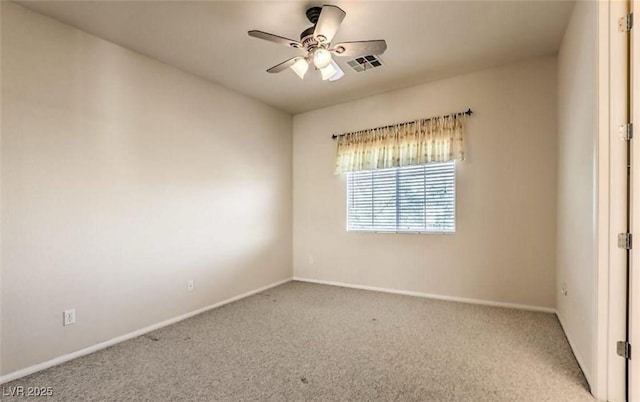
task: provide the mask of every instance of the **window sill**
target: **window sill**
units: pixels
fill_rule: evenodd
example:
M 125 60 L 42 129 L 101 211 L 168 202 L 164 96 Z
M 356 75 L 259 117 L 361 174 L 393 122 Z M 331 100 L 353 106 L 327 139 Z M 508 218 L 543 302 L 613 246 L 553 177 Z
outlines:
M 384 234 L 408 234 L 431 235 L 451 235 L 455 234 L 455 231 L 446 232 L 440 231 L 384 231 L 374 230 L 352 229 L 347 229 L 347 233 L 361 233 Z

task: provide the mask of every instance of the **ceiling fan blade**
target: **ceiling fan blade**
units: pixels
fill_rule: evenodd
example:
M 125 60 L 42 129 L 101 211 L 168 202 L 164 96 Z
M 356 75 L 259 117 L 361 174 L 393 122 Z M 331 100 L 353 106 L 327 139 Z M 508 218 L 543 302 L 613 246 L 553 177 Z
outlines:
M 330 43 L 335 35 L 346 14 L 343 10 L 336 6 L 326 5 L 323 7 L 315 27 L 314 36 L 320 43 Z
M 354 57 L 370 55 L 380 55 L 384 53 L 387 48 L 386 41 L 384 40 L 373 40 L 369 41 L 364 41 L 344 42 L 336 44 L 331 51 L 337 55 L 340 56 Z
M 304 59 L 304 57 L 298 56 L 299 57 L 294 57 L 274 66 L 268 69 L 267 72 L 272 73 L 277 73 L 282 71 L 290 67 L 297 61 L 300 59 Z
M 268 33 L 261 31 L 255 30 L 251 30 L 253 31 L 248 31 L 248 35 L 256 38 L 265 40 L 286 46 L 296 48 L 301 48 L 302 44 L 298 41 L 291 39 Z

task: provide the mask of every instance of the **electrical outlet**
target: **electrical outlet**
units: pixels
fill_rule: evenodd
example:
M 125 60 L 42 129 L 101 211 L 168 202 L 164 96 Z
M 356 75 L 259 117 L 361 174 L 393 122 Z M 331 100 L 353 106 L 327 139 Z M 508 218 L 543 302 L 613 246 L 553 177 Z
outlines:
M 71 325 L 76 323 L 76 313 L 75 309 L 67 309 L 69 310 L 64 310 L 63 315 L 63 326 L 66 326 Z
M 194 280 L 189 280 L 187 283 L 187 290 L 189 291 L 193 291 L 194 289 Z
M 563 282 L 561 286 L 561 294 L 564 294 L 562 295 L 567 296 L 567 287 L 565 282 Z

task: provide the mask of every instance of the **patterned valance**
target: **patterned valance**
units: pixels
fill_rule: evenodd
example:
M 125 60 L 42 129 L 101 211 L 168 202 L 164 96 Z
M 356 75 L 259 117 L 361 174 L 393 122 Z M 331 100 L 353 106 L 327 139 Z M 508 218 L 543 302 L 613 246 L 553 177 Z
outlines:
M 423 119 L 379 128 L 368 129 L 345 134 L 338 137 L 336 165 L 335 173 L 338 174 L 355 171 L 382 169 L 387 168 L 464 159 L 464 129 L 466 113 L 458 113 L 451 115 L 427 119 Z

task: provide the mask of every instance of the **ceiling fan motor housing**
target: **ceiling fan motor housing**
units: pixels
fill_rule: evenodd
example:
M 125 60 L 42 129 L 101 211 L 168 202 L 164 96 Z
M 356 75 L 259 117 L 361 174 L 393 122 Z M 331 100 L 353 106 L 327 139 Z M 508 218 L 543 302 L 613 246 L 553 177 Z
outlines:
M 315 26 L 312 26 L 303 31 L 300 35 L 300 41 L 307 50 L 310 50 L 318 46 L 318 42 L 316 38 L 314 36 Z

